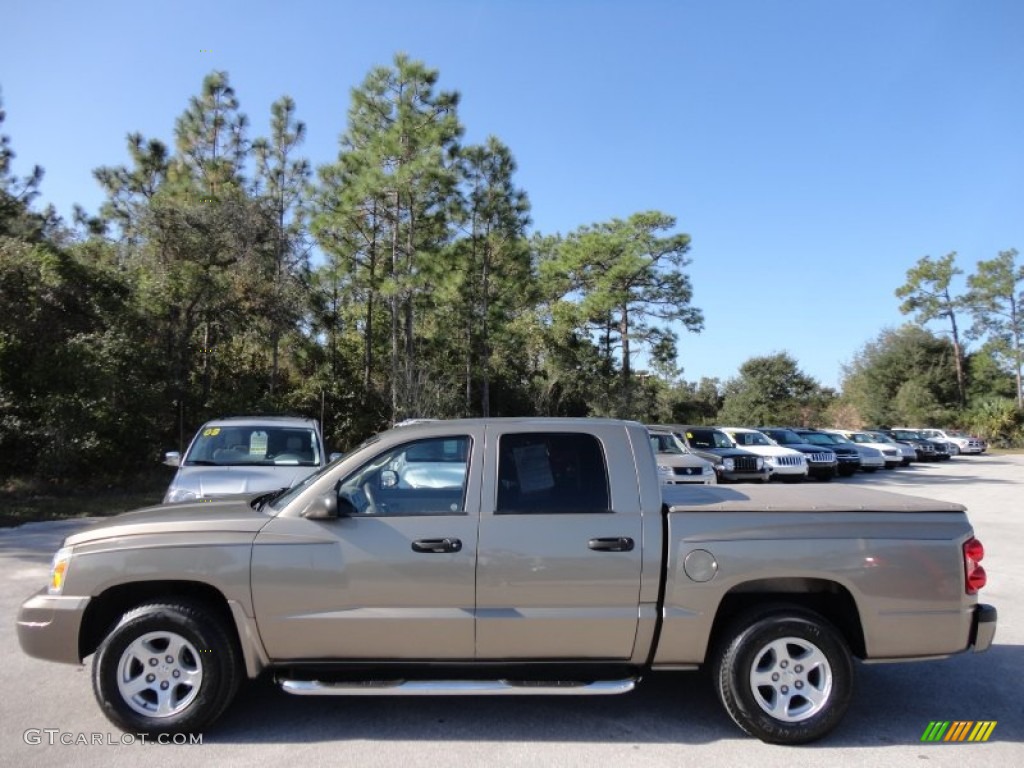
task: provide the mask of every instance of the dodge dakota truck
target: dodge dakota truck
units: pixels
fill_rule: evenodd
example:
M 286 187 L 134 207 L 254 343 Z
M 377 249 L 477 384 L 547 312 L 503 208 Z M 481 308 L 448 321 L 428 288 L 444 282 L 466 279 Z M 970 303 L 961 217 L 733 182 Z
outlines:
M 986 579 L 982 550 L 962 506 L 870 490 L 819 486 L 673 487 L 661 485 L 648 431 L 639 423 L 594 419 L 489 419 L 414 423 L 384 432 L 290 490 L 239 499 L 148 508 L 116 516 L 69 537 L 54 557 L 48 586 L 22 604 L 17 623 L 20 645 L 30 656 L 76 664 L 93 654 L 92 679 L 97 702 L 110 721 L 128 731 L 151 734 L 202 731 L 224 711 L 246 679 L 268 674 L 295 695 L 590 695 L 628 692 L 649 672 L 707 668 L 726 713 L 746 732 L 767 742 L 797 744 L 823 737 L 839 723 L 852 696 L 855 660 L 900 661 L 987 650 L 996 630 L 996 611 L 976 596 Z

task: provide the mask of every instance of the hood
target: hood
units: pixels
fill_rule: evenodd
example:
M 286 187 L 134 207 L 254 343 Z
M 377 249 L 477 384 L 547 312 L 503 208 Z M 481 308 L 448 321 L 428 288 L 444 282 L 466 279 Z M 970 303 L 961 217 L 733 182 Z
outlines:
M 834 452 L 837 456 L 852 457 L 859 457 L 861 453 L 858 448 L 851 445 L 842 445 L 837 444 L 830 446 L 822 446 Z M 871 449 L 876 455 L 881 455 L 880 452 L 874 451 Z
M 771 445 L 773 446 L 763 445 L 749 445 L 743 447 L 742 450 L 762 456 L 767 457 L 791 456 L 802 452 L 795 449 L 791 446 Z
M 698 455 L 707 454 L 722 458 L 734 458 L 751 457 L 758 458 L 757 454 L 753 453 L 746 449 L 728 448 L 719 448 L 707 447 L 693 448 L 689 449 Z
M 283 465 L 269 466 L 253 466 L 185 466 L 180 468 L 171 485 L 171 489 L 179 489 L 191 491 L 199 498 L 205 498 L 238 494 L 255 494 L 290 487 L 321 468 L 317 466 Z
M 69 546 L 113 538 L 136 535 L 159 533 L 207 533 L 211 532 L 242 533 L 257 533 L 271 517 L 255 510 L 249 504 L 249 497 L 245 498 L 220 501 L 186 503 L 150 507 L 124 513 L 104 520 L 68 538 L 64 545 Z
M 784 445 L 784 447 L 793 449 L 805 454 L 829 452 L 834 453 L 831 447 L 814 445 L 809 443 L 793 443 Z

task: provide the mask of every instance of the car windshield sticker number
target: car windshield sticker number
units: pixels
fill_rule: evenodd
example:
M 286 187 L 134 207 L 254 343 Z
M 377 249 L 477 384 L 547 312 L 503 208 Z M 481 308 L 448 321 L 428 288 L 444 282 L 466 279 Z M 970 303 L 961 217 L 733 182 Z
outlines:
M 547 454 L 546 446 L 541 444 L 513 448 L 513 454 L 518 476 L 521 493 L 530 493 L 548 489 L 554 487 L 554 480 Z
M 221 432 L 220 428 L 207 428 L 202 433 L 204 437 L 212 437 L 217 435 Z

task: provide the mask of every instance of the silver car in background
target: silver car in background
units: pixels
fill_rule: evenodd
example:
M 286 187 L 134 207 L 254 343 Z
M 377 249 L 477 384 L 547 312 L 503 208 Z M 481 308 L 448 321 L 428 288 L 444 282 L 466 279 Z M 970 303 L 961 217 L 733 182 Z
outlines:
M 695 483 L 708 485 L 717 483 L 716 472 L 712 463 L 693 454 L 680 439 L 675 436 L 669 428 L 649 428 L 651 446 L 656 454 L 659 477 L 663 485 L 674 485 Z
M 289 487 L 328 464 L 318 423 L 314 420 L 296 417 L 233 417 L 208 421 L 198 430 L 183 458 L 178 452 L 167 452 L 164 464 L 179 467 L 163 499 L 164 504 L 210 499 L 233 495 L 265 492 Z

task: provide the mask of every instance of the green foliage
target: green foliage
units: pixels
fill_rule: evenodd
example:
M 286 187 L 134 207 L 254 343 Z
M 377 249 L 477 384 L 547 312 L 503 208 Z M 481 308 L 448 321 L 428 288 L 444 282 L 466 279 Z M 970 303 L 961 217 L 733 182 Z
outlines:
M 752 426 L 780 424 L 801 426 L 820 423 L 823 412 L 830 403 L 832 393 L 799 369 L 797 361 L 786 352 L 751 358 L 740 367 L 739 375 L 725 383 L 723 404 L 718 416 L 719 422 L 734 426 Z
M 106 197 L 97 217 L 75 207 L 73 232 L 51 213 L 30 210 L 43 171 L 16 180 L 9 141 L 0 136 L 0 421 L 0 471 L 72 475 L 133 469 L 184 443 L 199 422 L 216 415 L 287 411 L 322 419 L 328 444 L 343 451 L 396 420 L 410 416 L 513 415 L 619 415 L 652 421 L 711 420 L 721 401 L 718 381 L 678 382 L 677 331 L 703 328 L 687 274 L 689 236 L 674 232 L 675 219 L 654 211 L 579 229 L 565 237 L 528 237 L 530 201 L 516 182 L 513 151 L 493 135 L 480 145 L 462 146 L 458 92 L 438 90 L 438 72 L 401 54 L 389 66 L 375 67 L 353 92 L 337 161 L 320 169 L 314 184 L 309 163 L 298 155 L 306 131 L 292 99 L 283 97 L 271 106 L 269 134 L 249 141 L 249 123 L 226 72 L 211 72 L 175 122 L 172 145 L 129 132 L 125 164 L 98 168 L 93 172 Z M 653 373 L 633 371 L 632 357 L 644 349 Z M 310 234 L 326 259 L 313 266 Z
M 954 421 L 958 403 L 954 352 L 951 343 L 918 326 L 908 324 L 896 329 L 884 329 L 874 341 L 867 343 L 844 369 L 843 391 L 845 400 L 856 409 L 863 421 L 869 425 L 896 424 L 947 426 Z
M 1017 408 L 1024 409 L 1024 383 L 1021 378 L 1024 367 L 1024 266 L 1016 264 L 1017 250 L 1002 251 L 995 259 L 978 262 L 976 273 L 968 277 L 969 290 L 966 300 L 970 307 L 974 320 L 971 334 L 977 337 L 988 336 L 990 352 L 1002 360 L 1008 361 L 1015 372 Z
M 974 402 L 965 414 L 966 425 L 972 432 L 1000 447 L 1015 447 L 1024 444 L 1024 413 L 1016 405 L 1013 399 L 990 397 Z
M 31 244 L 7 238 L 0 239 L 0 474 L 33 471 L 47 477 L 79 476 L 92 470 L 112 473 L 134 470 L 154 460 L 161 407 L 154 393 L 152 347 L 147 344 L 146 322 L 125 307 L 129 288 L 119 275 L 49 244 Z
M 922 325 L 937 319 L 948 320 L 952 339 L 954 364 L 960 406 L 966 405 L 966 382 L 963 367 L 963 353 L 956 313 L 964 307 L 964 298 L 952 296 L 950 285 L 956 276 L 963 274 L 955 265 L 956 253 L 952 252 L 941 258 L 922 257 L 907 273 L 907 282 L 895 291 L 897 297 L 903 299 L 899 310 L 905 314 L 915 313 L 915 320 Z
M 453 300 L 457 292 L 450 243 L 458 176 L 458 140 L 463 131 L 457 117 L 458 93 L 435 91 L 438 72 L 399 53 L 391 67 L 375 67 L 354 91 L 337 163 L 320 169 L 321 189 L 317 196 L 313 233 L 328 256 L 325 282 L 332 297 L 362 305 L 361 327 L 352 330 L 362 336 L 364 386 L 373 387 L 378 380 L 389 390 L 393 420 L 422 415 L 446 415 L 452 406 L 438 398 L 453 382 L 438 377 L 439 368 L 420 356 L 421 347 L 432 340 L 420 323 L 444 302 Z M 382 304 L 387 309 L 387 347 L 380 351 L 375 333 L 376 308 Z M 376 362 L 386 355 L 390 364 L 378 379 Z M 332 336 L 343 332 L 335 326 L 324 330 Z
M 586 336 L 595 335 L 606 372 L 619 371 L 619 381 L 614 394 L 609 386 L 608 396 L 611 414 L 633 419 L 637 412 L 634 397 L 636 386 L 632 372 L 632 354 L 642 348 L 655 351 L 658 362 L 675 359 L 675 335 L 671 325 L 676 322 L 694 333 L 703 329 L 703 314 L 692 305 L 692 285 L 684 269 L 688 264 L 689 236 L 681 233 L 663 236 L 657 234 L 675 228 L 676 219 L 660 212 L 650 211 L 578 229 L 563 240 L 538 265 L 545 293 L 556 298 L 552 312 L 561 323 Z

